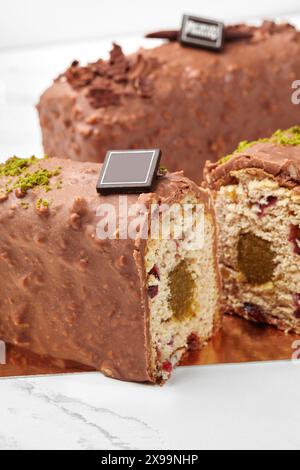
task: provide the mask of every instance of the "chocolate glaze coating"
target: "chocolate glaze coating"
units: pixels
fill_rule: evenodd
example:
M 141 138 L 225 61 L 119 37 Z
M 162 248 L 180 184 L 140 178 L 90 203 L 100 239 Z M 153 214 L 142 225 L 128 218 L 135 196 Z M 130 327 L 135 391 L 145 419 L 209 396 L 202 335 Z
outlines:
M 222 186 L 234 183 L 234 176 L 232 172 L 244 169 L 253 169 L 262 170 L 266 173 L 274 176 L 279 181 L 280 185 L 291 188 L 299 187 L 300 181 L 300 146 L 284 145 L 266 142 L 260 142 L 240 152 L 233 154 L 229 160 L 222 164 L 207 162 L 205 169 L 205 180 L 207 185 L 212 189 L 218 189 Z
M 279 128 L 286 128 L 299 122 L 299 108 L 291 103 L 291 83 L 300 76 L 300 33 L 289 25 L 277 25 L 266 21 L 260 28 L 250 28 L 250 37 L 227 43 L 223 52 L 218 54 L 203 50 L 183 47 L 177 42 L 167 43 L 155 49 L 141 50 L 136 55 L 120 58 L 120 50 L 114 53 L 112 62 L 91 64 L 82 70 L 81 76 L 76 78 L 76 64 L 57 80 L 43 95 L 38 106 L 42 130 L 45 152 L 50 155 L 65 155 L 75 160 L 102 162 L 108 149 L 161 147 L 165 164 L 171 172 L 183 169 L 187 176 L 200 180 L 204 163 L 208 158 L 212 161 L 232 151 L 238 142 L 246 138 L 252 140 L 271 133 Z M 93 81 L 95 72 L 98 77 Z
M 0 338 L 6 342 L 30 350 L 35 353 L 73 361 L 92 367 L 118 379 L 137 381 L 154 381 L 150 368 L 149 321 L 149 314 L 143 258 L 146 242 L 141 240 L 99 240 L 96 235 L 96 227 L 99 220 L 95 212 L 101 203 L 118 204 L 118 196 L 99 196 L 95 190 L 101 166 L 93 163 L 80 163 L 52 158 L 36 164 L 51 171 L 61 164 L 60 174 L 51 178 L 51 191 L 47 192 L 42 188 L 28 191 L 27 195 L 20 201 L 13 191 L 0 200 L 0 220 L 2 228 L 0 248 L 0 271 L 1 275 L 0 292 Z M 129 204 L 140 202 L 149 205 L 152 201 L 175 202 L 186 193 L 196 194 L 205 204 L 207 211 L 213 211 L 208 194 L 179 173 L 159 178 L 152 194 L 128 196 Z M 50 206 L 37 208 L 38 198 L 48 199 Z M 0 177 L 1 187 L 8 181 L 8 177 Z M 61 180 L 63 186 L 57 190 L 56 183 Z

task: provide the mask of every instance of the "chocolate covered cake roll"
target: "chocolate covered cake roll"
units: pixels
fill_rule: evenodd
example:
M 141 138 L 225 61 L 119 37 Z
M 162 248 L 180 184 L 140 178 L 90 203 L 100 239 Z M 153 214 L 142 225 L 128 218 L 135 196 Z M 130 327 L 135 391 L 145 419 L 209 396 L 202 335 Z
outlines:
M 102 162 L 107 149 L 160 147 L 164 151 L 166 165 L 170 171 L 184 170 L 186 175 L 200 181 L 204 162 L 209 158 L 212 162 L 235 149 L 237 142 L 246 139 L 254 139 L 270 134 L 279 128 L 286 128 L 295 124 L 299 117 L 299 108 L 291 103 L 292 82 L 300 77 L 300 34 L 291 25 L 266 22 L 260 28 L 237 26 L 230 29 L 233 40 L 225 43 L 224 50 L 220 53 L 182 46 L 179 42 L 171 42 L 150 50 L 141 50 L 130 56 L 125 56 L 120 47 L 115 45 L 108 61 L 101 60 L 83 67 L 76 62 L 63 74 L 54 83 L 43 95 L 38 106 L 45 152 L 49 155 L 65 155 L 74 160 Z
M 214 164 L 206 164 L 206 180 L 214 193 L 218 221 L 220 229 L 220 260 L 224 283 L 224 299 L 226 312 L 235 313 L 255 322 L 272 324 L 283 330 L 300 333 L 300 127 L 295 127 L 285 131 L 278 131 L 270 138 L 251 143 L 243 142 L 235 153 Z
M 115 378 L 134 381 L 160 383 L 165 381 L 188 349 L 199 348 L 207 342 L 219 324 L 219 281 L 216 254 L 216 240 L 214 212 L 209 195 L 179 173 L 158 177 L 151 193 L 128 195 L 128 209 L 137 203 L 145 206 L 149 213 L 153 205 L 164 213 L 172 204 L 195 204 L 204 210 L 204 244 L 191 249 L 190 245 L 193 225 L 188 229 L 185 225 L 182 238 L 165 239 L 161 236 L 149 238 L 137 234 L 135 238 L 121 236 L 118 221 L 112 239 L 99 236 L 99 224 L 102 220 L 101 210 L 110 207 L 119 214 L 119 195 L 99 196 L 96 191 L 100 165 L 48 158 L 23 160 L 15 157 L 0 166 L 0 216 L 1 226 L 0 259 L 0 339 L 38 354 L 82 363 Z M 169 214 L 174 230 L 180 228 L 181 221 Z

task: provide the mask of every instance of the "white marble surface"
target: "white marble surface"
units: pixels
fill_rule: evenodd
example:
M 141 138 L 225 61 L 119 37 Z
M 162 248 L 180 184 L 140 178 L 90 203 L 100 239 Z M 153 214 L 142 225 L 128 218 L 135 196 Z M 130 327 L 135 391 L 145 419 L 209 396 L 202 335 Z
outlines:
M 292 363 L 281 363 L 180 368 L 168 384 L 163 388 L 119 382 L 104 377 L 99 374 L 88 374 L 0 380 L 0 449 L 94 449 L 99 450 L 158 449 L 300 449 L 299 429 L 300 413 L 299 401 L 300 379 L 300 366 Z
M 228 449 L 287 449 L 300 447 L 299 427 L 300 415 L 299 399 L 300 383 L 300 367 L 290 362 L 279 363 L 183 368 L 178 369 L 171 381 L 163 388 L 117 382 L 103 377 L 99 374 L 87 374 L 0 380 L 0 449 L 217 449 L 221 448 Z M 0 159 L 13 155 L 28 156 L 34 153 L 42 155 L 37 117 L 34 107 L 42 90 L 51 82 L 51 78 L 63 70 L 75 57 L 84 60 L 93 60 L 108 51 L 111 40 L 96 40 L 91 42 L 17 50 L 4 51 L 0 52 Z M 136 37 L 118 38 L 128 52 L 143 44 L 150 46 L 154 43 L 142 41 Z M 294 21 L 300 23 L 299 18 Z

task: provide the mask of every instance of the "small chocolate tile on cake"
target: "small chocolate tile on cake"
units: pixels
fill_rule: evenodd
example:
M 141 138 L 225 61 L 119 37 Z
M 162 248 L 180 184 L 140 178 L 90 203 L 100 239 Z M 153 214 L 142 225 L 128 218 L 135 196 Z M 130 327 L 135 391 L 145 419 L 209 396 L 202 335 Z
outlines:
M 269 138 L 250 143 L 242 142 L 236 152 L 214 164 L 208 163 L 205 170 L 207 184 L 213 190 L 220 233 L 220 261 L 224 284 L 224 298 L 225 308 L 228 313 L 234 313 L 256 322 L 274 325 L 282 330 L 300 333 L 300 127 L 294 127 L 285 131 L 278 131 Z
M 0 219 L 2 226 L 0 257 L 0 340 L 44 356 L 73 361 L 98 370 L 113 378 L 141 382 L 163 383 L 189 348 L 199 348 L 207 342 L 219 324 L 219 279 L 216 252 L 216 230 L 213 204 L 207 191 L 200 189 L 180 173 L 153 177 L 157 162 L 138 170 L 146 170 L 146 177 L 140 171 L 134 175 L 134 184 L 139 180 L 146 181 L 148 193 L 122 195 L 122 201 L 113 187 L 106 195 L 98 194 L 101 165 L 53 158 L 24 160 L 15 157 L 0 166 Z M 186 226 L 170 212 L 170 219 L 173 230 L 184 228 L 181 238 L 152 236 L 152 207 L 166 214 L 173 203 L 181 207 L 185 204 L 200 206 L 204 215 L 204 227 L 202 243 L 192 248 L 193 224 Z M 113 183 L 125 176 L 114 172 L 123 169 L 121 165 L 111 166 L 100 181 Z M 146 218 L 141 226 L 131 226 L 134 221 L 129 211 L 144 208 Z M 127 216 L 121 209 L 125 197 L 128 207 L 128 231 L 124 234 L 121 224 Z M 116 216 L 112 223 L 105 219 L 106 213 Z M 113 230 L 105 236 L 107 223 Z

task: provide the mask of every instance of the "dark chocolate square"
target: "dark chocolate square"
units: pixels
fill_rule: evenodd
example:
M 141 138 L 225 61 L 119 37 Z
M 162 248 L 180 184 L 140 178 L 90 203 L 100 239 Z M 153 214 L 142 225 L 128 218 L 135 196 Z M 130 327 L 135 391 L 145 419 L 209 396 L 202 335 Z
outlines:
M 103 165 L 97 187 L 97 191 L 102 194 L 115 193 L 142 193 L 151 191 L 155 179 L 157 174 L 161 157 L 161 151 L 157 149 L 151 150 L 136 150 L 114 151 L 108 151 Z
M 215 20 L 188 15 L 184 15 L 182 24 L 182 28 L 179 37 L 182 44 L 195 47 L 210 49 L 217 51 L 222 50 L 224 42 L 224 24 Z

